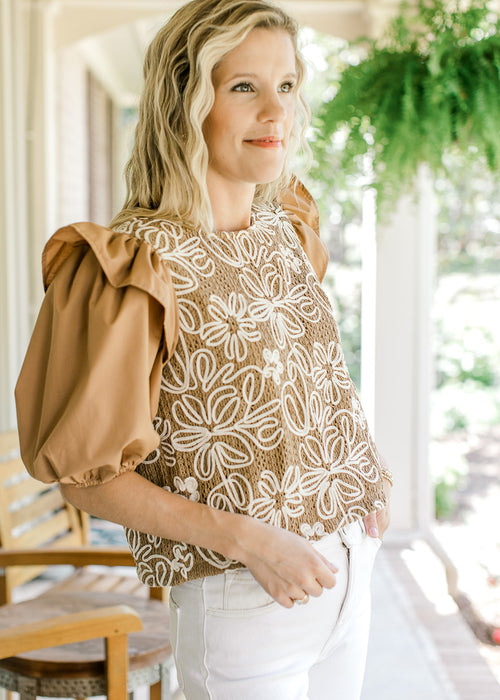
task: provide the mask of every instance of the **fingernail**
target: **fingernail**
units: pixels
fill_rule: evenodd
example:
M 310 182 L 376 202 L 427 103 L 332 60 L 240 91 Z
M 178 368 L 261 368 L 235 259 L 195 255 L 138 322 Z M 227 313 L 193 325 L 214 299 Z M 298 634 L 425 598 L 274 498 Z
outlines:
M 371 527 L 370 526 L 369 531 L 370 536 L 374 537 L 378 537 L 378 529 L 375 527 Z

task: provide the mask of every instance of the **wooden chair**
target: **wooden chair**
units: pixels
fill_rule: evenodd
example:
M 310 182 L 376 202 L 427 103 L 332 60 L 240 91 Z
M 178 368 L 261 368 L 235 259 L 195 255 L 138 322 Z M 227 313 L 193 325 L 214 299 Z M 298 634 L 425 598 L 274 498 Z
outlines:
M 113 576 L 110 572 L 96 573 L 84 568 L 91 565 L 114 566 L 134 566 L 134 561 L 128 547 L 97 547 L 89 545 L 89 517 L 64 501 L 57 485 L 38 482 L 28 474 L 20 457 L 17 433 L 12 431 L 0 435 L 0 547 L 4 550 L 22 550 L 25 554 L 16 561 L 13 556 L 8 568 L 0 573 L 0 605 L 11 602 L 14 589 L 41 574 L 48 565 L 71 565 L 77 569 L 72 575 L 57 584 L 60 591 L 81 589 L 122 593 L 146 596 L 156 599 L 164 599 L 165 589 L 145 587 L 136 577 Z M 30 559 L 32 566 L 27 566 Z
M 129 644 L 129 662 L 133 673 L 128 686 L 151 685 L 151 698 L 167 697 L 170 672 L 173 662 L 168 632 L 168 607 L 160 601 L 164 593 L 162 589 L 150 589 L 140 583 L 136 576 L 117 575 L 102 567 L 134 567 L 133 557 L 127 547 L 90 547 L 88 517 L 65 502 L 57 485 L 45 484 L 30 478 L 20 458 L 16 432 L 0 434 L 0 604 L 11 604 L 13 589 L 28 582 L 46 570 L 48 566 L 69 565 L 74 568 L 69 576 L 55 582 L 33 601 L 16 605 L 17 616 L 26 608 L 26 623 L 33 611 L 40 610 L 44 616 L 53 616 L 63 612 L 71 613 L 118 604 L 130 605 L 140 613 L 144 625 L 136 646 Z M 86 669 L 82 676 L 92 685 L 92 678 L 99 677 L 97 684 L 102 690 L 104 674 L 104 657 L 96 658 L 94 648 L 87 658 L 81 648 L 78 656 L 63 655 L 51 649 L 42 654 L 43 660 L 28 655 L 22 663 L 22 674 L 45 674 L 49 666 L 61 682 L 78 667 Z M 15 671 L 19 667 L 0 662 L 0 673 Z M 89 565 L 100 565 L 98 572 L 88 569 Z M 77 697 L 89 696 L 94 693 L 85 691 Z M 31 669 L 29 659 L 36 661 Z
M 141 621 L 136 612 L 125 606 L 114 606 L 98 610 L 82 612 L 11 627 L 0 630 L 0 659 L 15 658 L 24 653 L 56 645 L 63 645 L 90 640 L 101 637 L 105 639 L 106 672 L 107 700 L 124 700 L 127 696 L 127 674 L 128 666 L 127 643 L 127 634 L 141 629 Z M 25 689 L 21 696 L 22 700 L 32 700 L 35 696 Z

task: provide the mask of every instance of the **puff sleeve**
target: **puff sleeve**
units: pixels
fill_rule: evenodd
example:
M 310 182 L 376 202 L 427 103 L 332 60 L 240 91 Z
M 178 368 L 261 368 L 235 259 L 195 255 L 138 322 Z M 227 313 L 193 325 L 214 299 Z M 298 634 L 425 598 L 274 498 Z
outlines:
M 135 469 L 158 444 L 159 438 L 152 425 L 158 403 L 163 364 L 173 352 L 177 338 L 177 303 L 168 268 L 150 245 L 131 236 L 88 223 L 61 228 L 47 243 L 42 260 L 46 293 L 16 387 L 16 405 L 22 458 L 30 474 L 41 481 L 87 486 L 103 483 L 123 472 Z
M 297 178 L 292 178 L 290 185 L 280 193 L 279 202 L 285 211 L 293 226 L 303 248 L 310 262 L 320 281 L 324 278 L 329 260 L 328 249 L 319 237 L 319 212 L 315 201 L 305 186 Z

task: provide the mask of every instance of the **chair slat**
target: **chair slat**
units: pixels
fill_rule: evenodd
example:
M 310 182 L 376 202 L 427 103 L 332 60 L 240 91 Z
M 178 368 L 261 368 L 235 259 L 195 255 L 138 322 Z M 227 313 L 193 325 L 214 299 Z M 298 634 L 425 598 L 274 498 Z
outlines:
M 10 567 L 8 571 L 9 579 L 9 583 L 12 589 L 31 581 L 45 571 L 47 567 L 43 566 L 28 566 L 24 567 Z
M 115 592 L 120 593 L 135 595 L 146 596 L 148 592 L 144 585 L 140 581 L 137 577 L 129 577 L 123 576 L 117 579 L 116 584 L 113 589 Z
M 19 537 L 14 537 L 12 547 L 20 549 L 29 547 L 32 548 L 48 544 L 57 537 L 67 533 L 69 529 L 68 515 L 66 511 L 61 511 L 53 516 L 20 535 Z
M 53 584 L 50 590 L 51 594 L 56 593 L 74 592 L 75 590 L 96 591 L 105 591 L 114 592 L 118 594 L 124 594 L 137 595 L 143 599 L 148 597 L 148 588 L 142 584 L 136 576 L 120 576 L 106 575 L 112 580 L 111 585 L 103 587 L 102 582 L 102 574 L 94 572 L 91 568 L 86 568 L 77 570 L 65 579 Z
M 1 467 L 0 470 L 0 479 L 2 484 L 9 481 L 12 477 L 26 474 L 26 469 L 23 463 L 19 457 L 14 458 L 5 460 L 0 462 Z
M 89 569 L 85 569 L 80 572 L 78 580 L 78 587 L 84 590 L 97 591 L 105 593 L 113 590 L 116 583 L 116 577 L 112 575 L 96 573 Z
M 45 492 L 51 487 L 46 484 L 37 481 L 28 476 L 26 479 L 6 489 L 5 490 L 7 503 L 11 505 L 15 504 L 25 498 L 32 497 Z
M 58 488 L 54 487 L 48 492 L 42 495 L 35 500 L 25 506 L 18 509 L 10 514 L 12 527 L 17 527 L 22 524 L 27 523 L 47 514 L 56 511 L 66 508 L 66 504 Z
M 9 431 L 4 433 L 0 433 L 0 455 L 10 452 L 14 450 L 19 449 L 19 442 L 18 438 L 17 431 Z
M 19 586 L 31 580 L 46 570 L 48 566 L 42 565 L 40 566 L 13 566 L 8 568 L 9 581 L 12 588 Z M 55 547 L 64 547 L 79 546 L 80 544 L 78 533 L 68 533 L 68 534 L 58 539 L 54 546 Z

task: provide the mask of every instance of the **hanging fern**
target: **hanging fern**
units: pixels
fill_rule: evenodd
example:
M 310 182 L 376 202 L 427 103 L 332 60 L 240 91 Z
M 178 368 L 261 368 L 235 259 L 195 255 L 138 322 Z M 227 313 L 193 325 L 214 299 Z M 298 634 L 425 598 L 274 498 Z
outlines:
M 323 161 L 321 150 L 333 134 L 340 129 L 347 130 L 347 141 L 341 165 L 349 172 L 359 167 L 359 156 L 369 155 L 373 164 L 374 184 L 379 193 L 379 201 L 387 203 L 400 194 L 403 187 L 413 181 L 419 164 L 426 162 L 435 173 L 443 168 L 442 156 L 452 145 L 475 158 L 484 156 L 491 171 L 500 171 L 500 23 L 483 2 L 473 0 L 469 8 L 461 11 L 440 0 L 419 0 L 417 7 L 403 4 L 399 15 L 392 23 L 382 42 L 371 44 L 366 59 L 344 71 L 337 94 L 322 106 L 315 124 L 322 135 L 316 145 L 316 160 Z

